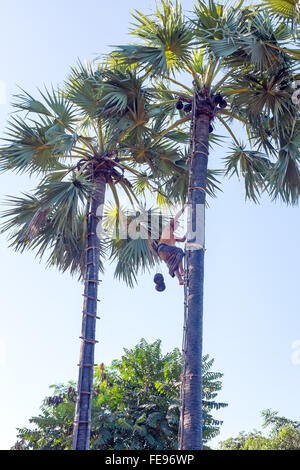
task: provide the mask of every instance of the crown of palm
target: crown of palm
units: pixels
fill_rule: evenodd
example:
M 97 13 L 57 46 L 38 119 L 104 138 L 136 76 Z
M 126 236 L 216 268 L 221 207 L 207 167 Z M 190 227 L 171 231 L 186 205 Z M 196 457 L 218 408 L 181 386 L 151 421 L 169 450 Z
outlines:
M 293 76 L 297 70 L 300 55 L 287 47 L 293 39 L 293 33 L 289 25 L 268 14 L 262 7 L 243 7 L 243 0 L 234 5 L 216 3 L 212 0 L 206 3 L 197 0 L 191 18 L 185 18 L 179 2 L 161 1 L 161 6 L 152 16 L 146 17 L 141 13 L 135 12 L 132 34 L 139 39 L 137 44 L 117 47 L 115 55 L 147 72 L 151 89 L 156 94 L 157 104 L 165 114 L 169 111 L 171 119 L 175 120 L 173 103 L 180 97 L 187 100 L 193 92 L 182 79 L 187 78 L 188 83 L 193 82 L 193 88 L 208 88 L 212 93 L 219 92 L 227 99 L 228 109 L 219 109 L 216 118 L 233 139 L 230 153 L 224 161 L 226 174 L 237 174 L 244 178 L 247 196 L 257 202 L 262 191 L 266 191 L 274 198 L 280 197 L 288 203 L 297 203 L 300 185 L 299 168 L 299 152 L 295 149 L 297 145 L 298 112 L 291 100 Z M 235 119 L 247 130 L 248 149 L 233 133 L 231 123 Z M 180 118 L 172 126 L 172 132 L 187 124 Z M 164 85 L 159 81 L 159 77 L 164 77 Z
M 155 192 L 158 202 L 179 201 L 186 197 L 188 176 L 187 153 L 183 148 L 189 144 L 189 116 L 174 107 L 179 98 L 191 102 L 195 88 L 207 88 L 213 93 L 219 92 L 226 98 L 229 108 L 218 110 L 216 118 L 232 139 L 231 149 L 224 161 L 224 172 L 228 175 L 236 174 L 245 179 L 246 197 L 258 202 L 261 192 L 266 191 L 274 198 L 281 197 L 284 201 L 294 203 L 298 201 L 300 187 L 299 162 L 299 123 L 297 110 L 291 101 L 293 76 L 297 71 L 299 54 L 288 47 L 293 33 L 289 26 L 269 16 L 260 8 L 243 7 L 243 1 L 234 6 L 223 6 L 211 0 L 207 3 L 197 1 L 191 18 L 185 18 L 179 2 L 163 1 L 151 17 L 136 11 L 131 32 L 139 43 L 120 47 L 95 69 L 90 65 L 73 67 L 63 90 L 44 91 L 38 100 L 24 92 L 17 96 L 15 107 L 20 113 L 10 121 L 6 143 L 1 149 L 0 169 L 42 173 L 43 181 L 34 194 L 11 199 L 4 230 L 15 230 L 11 241 L 16 249 L 36 248 L 39 255 L 49 254 L 48 263 L 76 272 L 83 263 L 85 232 L 85 205 L 91 194 L 90 169 L 96 158 L 112 170 L 108 183 L 120 212 L 118 188 L 122 188 L 132 203 L 148 189 Z M 155 259 L 147 240 L 117 239 L 103 243 L 103 250 L 118 261 L 116 274 L 132 285 L 137 271 L 153 265 Z M 248 146 L 238 139 L 231 128 L 234 119 L 247 130 Z M 217 171 L 208 170 L 208 190 L 212 197 L 218 188 Z M 218 143 L 221 137 L 211 133 L 210 143 Z
M 147 190 L 158 195 L 158 199 L 165 203 L 168 196 L 163 193 L 164 184 L 167 190 L 170 185 L 170 179 L 176 172 L 185 181 L 186 168 L 182 164 L 185 158 L 175 141 L 162 136 L 163 123 L 153 110 L 149 93 L 137 73 L 131 70 L 109 70 L 99 67 L 94 71 L 91 66 L 79 65 L 73 68 L 63 90 L 55 90 L 40 92 L 41 99 L 35 99 L 24 91 L 17 96 L 14 104 L 19 114 L 11 119 L 6 140 L 1 149 L 1 171 L 10 169 L 21 172 L 39 173 L 41 180 L 35 193 L 10 198 L 8 202 L 10 206 L 4 213 L 6 220 L 2 228 L 3 232 L 9 230 L 12 245 L 16 250 L 34 249 L 39 256 L 48 256 L 48 264 L 57 266 L 63 270 L 70 269 L 72 273 L 79 272 L 84 267 L 85 225 L 86 206 L 93 193 L 92 175 L 95 168 L 105 169 L 105 176 L 118 210 L 120 210 L 119 195 L 121 189 L 133 205 Z M 122 244 L 133 250 L 132 263 L 124 263 L 124 277 L 131 285 L 137 268 L 143 269 L 153 264 L 153 257 L 147 240 L 133 241 L 128 238 Z M 102 244 L 102 254 L 114 258 L 116 251 L 108 233 Z

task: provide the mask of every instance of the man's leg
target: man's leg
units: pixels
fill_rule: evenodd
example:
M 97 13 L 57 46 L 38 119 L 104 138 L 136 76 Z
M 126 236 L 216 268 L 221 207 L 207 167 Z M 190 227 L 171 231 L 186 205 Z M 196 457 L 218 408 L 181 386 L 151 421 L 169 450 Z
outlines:
M 174 272 L 174 273 L 178 279 L 179 280 L 179 284 L 182 285 L 184 285 L 184 280 L 183 280 L 181 275 L 179 271 L 177 270 L 175 271 Z
M 180 261 L 179 266 L 179 272 L 181 276 L 184 276 L 184 270 L 182 261 Z

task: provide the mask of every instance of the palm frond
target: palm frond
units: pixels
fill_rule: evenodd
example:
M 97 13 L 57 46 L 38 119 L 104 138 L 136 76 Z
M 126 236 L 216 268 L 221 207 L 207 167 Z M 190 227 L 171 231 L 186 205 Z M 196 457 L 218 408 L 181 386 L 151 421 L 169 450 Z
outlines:
M 51 132 L 52 123 L 49 123 L 48 126 L 36 123 L 29 124 L 20 117 L 13 117 L 10 122 L 6 133 L 7 137 L 3 141 L 7 143 L 0 148 L 0 171 L 13 170 L 20 172 L 45 172 L 65 168 L 53 155 L 53 147 L 57 145 L 57 141 L 50 143 L 47 139 Z
M 299 5 L 297 0 L 263 0 L 262 3 L 267 7 L 268 11 L 272 12 L 277 18 L 281 19 L 283 18 L 289 20 L 294 21 L 299 18 Z
M 86 220 L 84 206 L 92 188 L 81 178 L 66 182 L 47 179 L 34 194 L 25 194 L 21 197 L 10 197 L 7 202 L 10 207 L 1 214 L 5 220 L 0 231 L 9 233 L 10 246 L 16 250 L 22 252 L 26 250 L 34 251 L 39 258 L 46 257 L 48 266 L 54 266 L 63 271 L 69 271 L 73 274 L 82 274 L 85 260 L 85 250 Z
M 140 100 L 146 101 L 147 97 L 146 89 L 143 88 L 143 78 L 138 76 L 135 71 L 118 69 L 113 70 L 106 70 L 102 72 L 102 79 L 99 83 L 99 87 L 101 87 L 101 99 L 99 100 L 99 104 L 103 109 L 99 109 L 99 116 L 118 116 L 123 115 L 126 111 L 132 114 L 139 112 Z
M 216 170 L 208 169 L 207 174 L 207 188 L 206 186 L 207 195 L 211 197 L 212 198 L 216 198 L 219 191 L 222 191 L 220 184 L 221 184 L 217 177 L 218 176 L 222 175 L 222 171 L 220 170 Z
M 279 157 L 275 164 L 270 168 L 267 177 L 268 189 L 271 195 L 275 199 L 280 198 L 288 204 L 297 204 L 299 200 L 300 188 L 300 167 L 299 169 L 300 154 L 295 142 L 290 142 L 282 147 L 279 152 Z
M 14 96 L 16 100 L 13 104 L 17 111 L 24 111 L 54 118 L 57 122 L 61 122 L 64 126 L 68 127 L 73 125 L 76 119 L 76 113 L 71 102 L 65 98 L 61 92 L 52 88 L 51 90 L 45 89 L 45 92 L 39 91 L 39 92 L 43 101 L 44 101 L 45 105 L 40 101 L 35 99 L 31 95 L 24 91 L 20 94 Z
M 240 34 L 246 31 L 245 15 L 245 11 L 242 9 L 235 8 L 230 5 L 218 4 L 212 0 L 205 2 L 198 0 L 194 8 L 194 14 L 192 20 L 194 27 L 194 34 L 200 47 L 206 47 L 214 55 L 218 57 L 226 57 L 236 52 L 242 44 L 239 38 Z
M 97 114 L 99 111 L 99 101 L 101 97 L 101 88 L 100 84 L 102 79 L 101 71 L 100 67 L 95 70 L 90 63 L 85 65 L 80 62 L 75 66 L 71 68 L 71 72 L 65 83 L 65 91 L 66 97 L 82 111 L 84 115 L 92 119 L 96 118 Z
M 110 213 L 109 227 L 114 230 L 114 236 L 110 237 L 111 261 L 116 262 L 115 277 L 123 280 L 132 288 L 137 281 L 137 275 L 149 270 L 159 263 L 159 259 L 154 247 L 159 239 L 164 222 L 164 217 L 154 210 L 145 210 L 142 206 L 137 213 L 133 214 L 129 212 L 125 212 L 119 209 L 114 211 L 111 208 Z
M 85 205 L 87 200 L 91 196 L 93 189 L 92 184 L 86 180 L 83 175 L 77 177 L 75 173 L 70 181 L 59 181 L 47 178 L 39 187 L 36 194 L 40 201 L 41 207 L 53 210 L 52 224 L 56 227 L 56 231 L 64 230 L 65 225 L 69 225 L 72 233 L 76 233 L 76 225 L 72 223 L 81 207 Z
M 142 68 L 146 68 L 152 73 L 164 76 L 170 73 L 183 68 L 185 62 L 189 60 L 190 56 L 190 46 L 192 41 L 193 35 L 188 23 L 184 17 L 180 3 L 176 0 L 175 5 L 168 1 L 161 0 L 160 5 L 160 9 L 157 5 L 156 13 L 150 16 L 146 16 L 137 11 L 133 16 L 135 23 L 132 28 L 131 33 L 143 41 L 144 45 L 118 46 L 117 52 L 122 59 L 134 64 L 139 64 Z
M 260 193 L 266 190 L 266 177 L 272 166 L 272 164 L 268 158 L 263 154 L 259 152 L 248 150 L 246 150 L 244 145 L 241 143 L 238 145 L 236 144 L 232 146 L 230 155 L 225 158 L 225 162 L 226 174 L 230 176 L 234 174 L 243 177 L 245 185 L 245 194 L 247 198 L 257 203 Z

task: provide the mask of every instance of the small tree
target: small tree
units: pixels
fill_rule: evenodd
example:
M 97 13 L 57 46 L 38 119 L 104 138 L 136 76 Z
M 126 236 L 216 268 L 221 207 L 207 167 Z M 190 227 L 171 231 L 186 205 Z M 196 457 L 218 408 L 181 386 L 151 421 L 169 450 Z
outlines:
M 91 450 L 170 450 L 178 448 L 179 402 L 179 393 L 182 358 L 178 348 L 164 355 L 161 350 L 161 340 L 150 344 L 143 339 L 133 349 L 125 349 L 121 359 L 113 361 L 110 367 L 97 366 L 95 371 L 94 392 L 92 404 Z M 76 399 L 76 393 L 73 383 L 68 384 L 52 387 L 54 394 L 44 400 L 40 415 L 29 420 L 34 427 L 18 429 L 18 440 L 13 449 L 40 450 L 66 450 L 72 448 L 72 422 Z M 227 405 L 216 401 L 217 395 L 221 388 L 222 374 L 213 371 L 213 359 L 203 356 L 205 400 L 204 404 L 205 442 L 216 436 L 222 423 L 214 417 L 215 411 Z
M 242 432 L 235 438 L 230 438 L 220 443 L 221 449 L 224 450 L 300 450 L 300 424 L 299 422 L 278 416 L 278 413 L 269 409 L 262 411 L 261 414 L 264 420 L 263 424 L 263 428 L 271 428 L 268 436 L 263 436 L 260 431 L 253 431 L 248 433 Z

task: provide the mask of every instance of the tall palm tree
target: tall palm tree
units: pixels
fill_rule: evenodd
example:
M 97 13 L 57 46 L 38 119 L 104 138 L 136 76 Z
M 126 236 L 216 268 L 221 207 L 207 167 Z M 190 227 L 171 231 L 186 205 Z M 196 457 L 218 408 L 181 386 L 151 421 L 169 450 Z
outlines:
M 281 198 L 288 203 L 296 203 L 299 197 L 300 183 L 298 142 L 300 126 L 296 109 L 291 100 L 292 90 L 291 84 L 296 60 L 295 56 L 286 54 L 280 44 L 292 36 L 289 24 L 274 22 L 267 14 L 253 7 L 243 7 L 243 0 L 234 5 L 217 3 L 213 0 L 206 2 L 196 1 L 191 18 L 186 18 L 178 1 L 161 0 L 161 6 L 150 16 L 136 11 L 133 16 L 134 22 L 131 33 L 139 41 L 134 44 L 117 46 L 115 54 L 119 59 L 135 66 L 148 75 L 150 90 L 156 94 L 157 106 L 167 109 L 176 104 L 178 118 L 164 132 L 164 136 L 179 130 L 190 134 L 188 199 L 191 207 L 191 224 L 187 247 L 189 296 L 183 381 L 182 421 L 180 445 L 181 449 L 202 449 L 202 412 L 201 408 L 202 384 L 201 362 L 203 329 L 203 290 L 205 243 L 204 235 L 209 146 L 209 134 L 214 131 L 213 124 L 217 121 L 232 139 L 231 150 L 224 160 L 226 175 L 236 174 L 244 179 L 247 198 L 257 203 L 262 192 L 268 192 L 272 198 Z M 235 134 L 232 122 L 243 125 L 248 143 L 248 148 Z
M 125 261 L 122 249 L 125 245 L 109 237 L 110 229 L 105 237 L 102 223 L 104 215 L 103 209 L 107 190 L 114 196 L 117 214 L 121 211 L 118 194 L 123 191 L 132 205 L 138 202 L 137 194 L 141 194 L 147 189 L 164 199 L 164 195 L 158 185 L 158 177 L 165 178 L 166 182 L 183 173 L 182 164 L 185 160 L 175 143 L 165 138 L 157 140 L 163 120 L 151 108 L 151 96 L 144 87 L 143 80 L 135 71 L 120 67 L 112 69 L 79 65 L 73 68 L 63 90 L 41 91 L 38 99 L 24 92 L 16 97 L 15 107 L 18 113 L 11 118 L 5 142 L 0 151 L 0 171 L 13 170 L 37 175 L 41 179 L 34 193 L 8 199 L 11 206 L 4 214 L 7 219 L 3 226 L 3 231 L 12 231 L 11 238 L 13 248 L 20 251 L 33 248 L 40 257 L 48 255 L 48 264 L 57 266 L 61 270 L 80 274 L 84 282 L 84 295 L 77 403 L 74 424 L 73 449 L 86 451 L 89 447 L 93 385 L 94 356 L 96 340 L 95 334 L 97 313 L 99 274 L 103 269 L 102 258 L 106 254 L 118 260 L 116 275 L 132 285 L 139 270 L 154 265 L 156 259 L 146 238 L 136 241 L 126 239 L 125 248 L 135 255 Z

